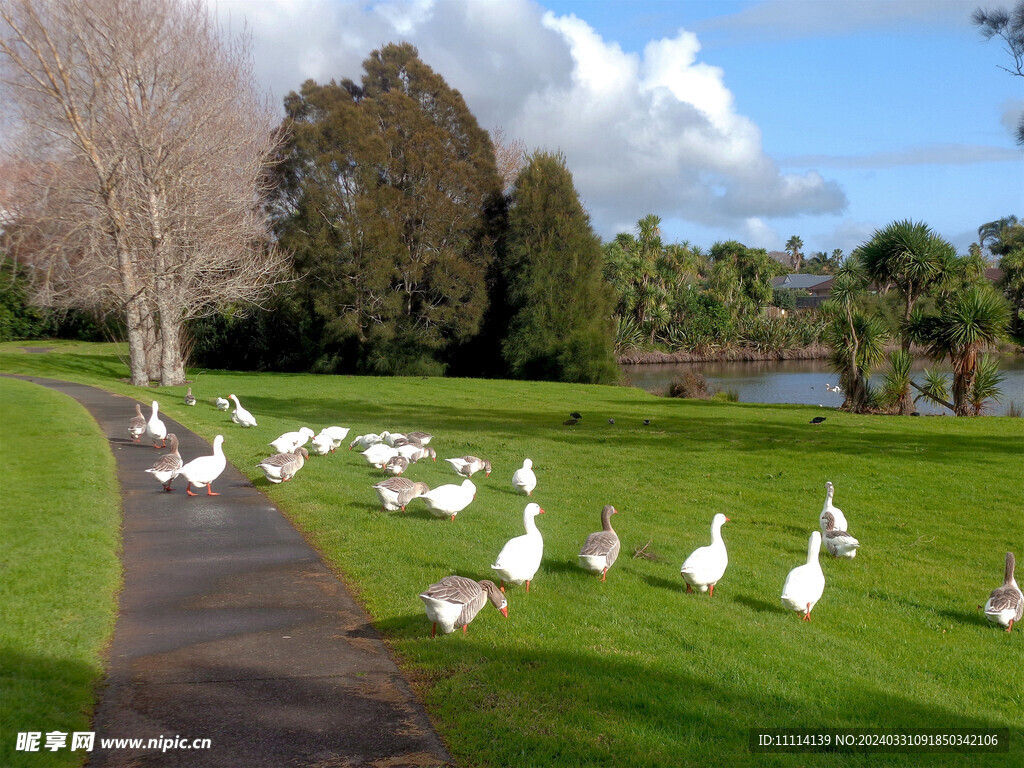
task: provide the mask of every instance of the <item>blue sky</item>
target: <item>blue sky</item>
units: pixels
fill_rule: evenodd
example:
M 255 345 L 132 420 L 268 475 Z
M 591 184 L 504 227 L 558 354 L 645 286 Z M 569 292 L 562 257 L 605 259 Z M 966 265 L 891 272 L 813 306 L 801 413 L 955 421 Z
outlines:
M 363 57 L 384 43 L 406 39 L 417 46 L 423 59 L 461 91 L 484 128 L 499 127 L 534 148 L 562 151 L 598 233 L 607 239 L 650 212 L 662 216 L 664 237 L 708 247 L 717 240 L 738 239 L 752 246 L 780 250 L 791 234 L 803 238 L 805 252 L 850 250 L 893 219 L 924 220 L 964 252 L 981 224 L 1010 214 L 1024 216 L 1024 152 L 1015 147 L 1010 129 L 1024 103 L 1024 81 L 997 68 L 1010 62 L 998 39 L 986 43 L 968 21 L 976 2 L 953 0 L 767 0 L 752 3 L 717 0 L 606 2 L 599 0 L 415 0 L 377 3 L 351 0 L 222 0 L 218 8 L 233 24 L 243 15 L 252 29 L 259 77 L 278 99 L 307 79 L 358 78 Z

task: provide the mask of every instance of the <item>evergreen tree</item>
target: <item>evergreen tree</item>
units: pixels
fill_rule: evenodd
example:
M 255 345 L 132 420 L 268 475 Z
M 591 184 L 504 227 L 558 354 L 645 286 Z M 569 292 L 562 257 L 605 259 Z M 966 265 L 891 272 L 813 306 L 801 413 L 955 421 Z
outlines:
M 531 156 L 517 178 L 511 197 L 507 249 L 502 267 L 512 317 L 509 330 L 503 342 L 503 353 L 511 374 L 520 378 L 600 383 L 616 381 L 618 372 L 613 356 L 612 316 L 614 305 L 612 291 L 602 276 L 602 250 L 574 186 L 563 156 L 539 152 Z
M 501 188 L 491 141 L 467 108 L 461 95 L 419 59 L 414 46 L 389 44 L 366 58 L 361 86 L 349 81 L 324 85 L 309 81 L 286 99 L 288 146 L 280 169 L 281 185 L 274 212 L 281 244 L 292 250 L 314 310 L 323 321 L 326 345 L 321 360 L 330 360 L 354 340 L 360 360 L 337 363 L 336 368 L 367 370 L 379 373 L 439 373 L 448 346 L 468 340 L 478 332 L 487 301 L 485 277 L 493 255 L 493 238 L 488 228 L 488 216 L 499 205 Z

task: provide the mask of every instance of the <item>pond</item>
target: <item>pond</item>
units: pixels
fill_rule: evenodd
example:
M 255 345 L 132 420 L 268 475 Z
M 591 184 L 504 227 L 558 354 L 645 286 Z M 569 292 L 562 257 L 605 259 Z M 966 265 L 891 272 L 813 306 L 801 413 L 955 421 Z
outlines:
M 838 408 L 844 399 L 842 394 L 828 390 L 826 386 L 838 386 L 838 378 L 825 360 L 787 360 L 783 361 L 738 361 L 620 366 L 631 385 L 661 394 L 666 390 L 673 379 L 690 370 L 706 377 L 710 389 L 734 392 L 741 402 L 806 404 Z M 999 357 L 1000 369 L 1006 375 L 1001 385 L 1003 395 L 1001 403 L 991 403 L 991 415 L 1005 415 L 1011 403 L 1024 409 L 1024 355 L 1003 355 Z M 951 414 L 947 408 L 928 403 L 922 398 L 917 404 L 918 411 L 924 414 Z M 924 358 L 916 360 L 913 369 L 917 374 L 930 365 Z M 938 367 L 949 372 L 948 365 Z

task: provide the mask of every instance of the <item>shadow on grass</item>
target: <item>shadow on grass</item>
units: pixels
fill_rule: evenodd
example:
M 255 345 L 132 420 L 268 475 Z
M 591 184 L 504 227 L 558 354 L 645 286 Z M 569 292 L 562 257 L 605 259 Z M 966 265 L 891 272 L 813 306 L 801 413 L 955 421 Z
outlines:
M 732 600 L 753 610 L 761 613 L 776 614 L 784 614 L 789 612 L 780 604 L 774 604 L 762 599 L 752 597 L 740 594 L 731 597 Z
M 669 590 L 669 591 L 686 594 L 686 583 L 681 577 L 676 580 L 671 580 L 666 578 L 642 574 L 641 578 L 652 587 Z

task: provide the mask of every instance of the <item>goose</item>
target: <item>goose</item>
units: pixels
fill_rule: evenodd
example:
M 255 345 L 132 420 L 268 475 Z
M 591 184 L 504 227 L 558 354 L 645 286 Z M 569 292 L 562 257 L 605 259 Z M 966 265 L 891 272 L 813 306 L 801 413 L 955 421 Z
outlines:
M 350 431 L 350 428 L 346 428 L 337 426 L 330 426 L 322 429 L 320 434 L 329 436 L 334 445 L 333 451 L 340 447 Z
M 159 407 L 158 403 L 155 399 L 152 403 L 152 413 L 146 425 L 146 431 L 147 437 L 153 440 L 154 448 L 159 448 L 166 447 L 166 441 L 167 429 L 165 423 L 158 417 Z M 156 445 L 157 441 L 161 441 L 161 445 Z
M 179 473 L 182 467 L 182 461 L 178 449 L 179 442 L 175 434 L 169 433 L 166 437 L 170 444 L 170 452 L 158 458 L 151 468 L 144 471 L 152 474 L 163 486 L 164 491 L 172 492 L 171 482 Z
M 185 477 L 188 482 L 186 491 L 189 496 L 197 496 L 191 490 L 192 485 L 207 488 L 207 495 L 212 496 L 221 495 L 212 491 L 212 482 L 220 476 L 226 467 L 226 459 L 222 447 L 224 440 L 223 435 L 216 435 L 213 445 L 213 455 L 197 457 L 180 468 L 179 474 Z
M 322 456 L 334 451 L 336 446 L 330 435 L 321 432 L 312 439 L 311 445 L 313 452 Z
M 428 445 L 433 438 L 432 434 L 421 431 L 413 431 L 405 434 L 406 438 L 418 442 L 423 446 Z
M 681 565 L 681 575 L 687 585 L 687 593 L 692 593 L 694 588 L 701 592 L 708 592 L 712 598 L 714 587 L 724 574 L 728 564 L 728 555 L 721 533 L 722 526 L 731 519 L 721 513 L 717 513 L 713 518 L 711 525 L 711 544 L 694 550 Z
M 192 393 L 191 387 L 188 387 L 187 393 L 184 398 L 184 402 L 186 406 L 194 406 L 197 402 L 195 398 Z
M 395 445 L 396 441 L 404 438 L 406 436 L 402 433 L 392 433 L 384 430 L 380 435 L 382 441 L 392 448 L 396 447 Z
M 398 455 L 395 449 L 383 443 L 376 443 L 361 453 L 367 463 L 377 468 L 381 468 L 394 456 Z
M 477 581 L 456 575 L 446 577 L 439 582 L 432 585 L 418 596 L 424 601 L 428 618 L 432 623 L 431 638 L 435 637 L 439 624 L 443 634 L 448 634 L 461 626 L 465 635 L 469 624 L 488 600 L 507 618 L 508 614 L 505 596 L 492 581 L 486 580 Z
M 215 404 L 218 410 L 222 411 L 226 411 L 230 409 L 230 401 L 224 398 L 218 396 L 215 401 Z
M 415 463 L 421 455 L 425 455 L 423 446 L 413 443 L 407 443 L 396 448 L 398 455 L 402 456 L 410 460 L 411 463 Z
M 807 563 L 791 570 L 784 583 L 781 599 L 785 607 L 795 611 L 804 613 L 803 621 L 811 621 L 810 611 L 822 596 L 825 584 L 825 578 L 818 559 L 822 538 L 820 532 L 814 531 L 809 538 Z
M 381 439 L 380 435 L 373 433 L 368 433 L 363 435 L 358 436 L 350 443 L 349 448 L 351 450 L 358 448 L 361 450 L 365 450 L 377 444 L 381 443 Z
M 834 520 L 834 526 L 836 530 L 844 531 L 848 530 L 848 524 L 843 512 L 832 504 L 834 489 L 833 485 L 830 481 L 825 483 L 826 493 L 826 499 L 819 520 L 822 531 L 825 532 L 825 517 L 826 513 L 832 513 Z
M 543 554 L 543 539 L 534 519 L 538 514 L 543 514 L 544 510 L 537 503 L 530 503 L 524 508 L 523 522 L 526 534 L 510 539 L 503 547 L 491 568 L 500 575 L 502 592 L 506 582 L 519 585 L 525 582 L 527 594 L 530 588 L 530 583 L 540 566 Z
M 396 449 L 404 446 L 408 446 L 412 445 L 418 447 L 422 447 L 422 443 L 418 439 L 408 436 L 402 436 L 393 439 L 391 442 L 392 447 L 396 448 Z
M 463 481 L 461 485 L 448 484 L 439 486 L 429 492 L 422 494 L 418 497 L 423 500 L 432 514 L 437 517 L 443 517 L 450 516 L 450 520 L 454 521 L 456 515 L 468 506 L 475 498 L 476 488 L 472 481 L 468 479 Z
M 461 457 L 457 458 L 445 459 L 453 468 L 459 474 L 468 477 L 479 471 L 485 471 L 485 477 L 491 473 L 491 462 L 471 455 Z
M 830 512 L 823 512 L 824 534 L 824 543 L 827 550 L 833 557 L 851 559 L 856 556 L 859 545 L 859 541 L 843 530 L 836 530 L 834 514 Z
M 400 455 L 395 455 L 388 460 L 384 466 L 384 470 L 394 476 L 400 476 L 408 467 L 410 462 L 408 458 Z
M 521 468 L 515 472 L 512 478 L 512 483 L 516 490 L 521 492 L 530 497 L 537 484 L 537 479 L 532 469 L 533 463 L 530 458 L 525 459 Z
M 309 455 L 308 450 L 301 446 L 297 446 L 293 451 L 278 453 L 263 460 L 257 467 L 263 470 L 267 480 L 275 484 L 291 480 L 294 476 L 303 466 Z
M 427 446 L 422 446 L 418 451 L 411 456 L 408 457 L 412 463 L 415 463 L 422 459 L 429 457 L 432 461 L 436 462 L 436 453 L 433 447 Z
M 314 437 L 314 431 L 307 427 L 302 427 L 297 431 L 287 432 L 268 444 L 272 446 L 280 453 L 291 453 L 297 448 L 306 444 L 310 439 Z
M 258 426 L 256 420 L 251 413 L 242 407 L 238 399 L 234 394 L 230 394 L 229 399 L 233 400 L 235 404 L 235 409 L 232 413 L 232 421 L 244 427 L 253 427 Z
M 601 573 L 601 581 L 605 582 L 607 571 L 616 561 L 620 548 L 620 541 L 611 524 L 611 516 L 619 511 L 613 505 L 604 505 L 601 515 L 602 530 L 589 535 L 579 553 L 580 566 L 592 573 Z
M 431 490 L 425 482 L 414 482 L 406 478 L 396 477 L 390 477 L 374 485 L 385 511 L 405 510 L 408 503 L 412 500 Z
M 1015 622 L 1019 622 L 1024 612 L 1024 595 L 1016 583 L 1014 578 L 1015 558 L 1012 552 L 1006 553 L 1004 581 L 1002 586 L 992 591 L 989 598 L 984 607 L 986 617 L 990 622 L 1006 627 L 1006 631 L 1010 633 Z
M 136 415 L 129 420 L 129 433 L 133 441 L 137 443 L 141 441 L 141 437 L 146 431 L 147 419 L 142 413 L 140 403 L 136 402 L 135 407 Z

